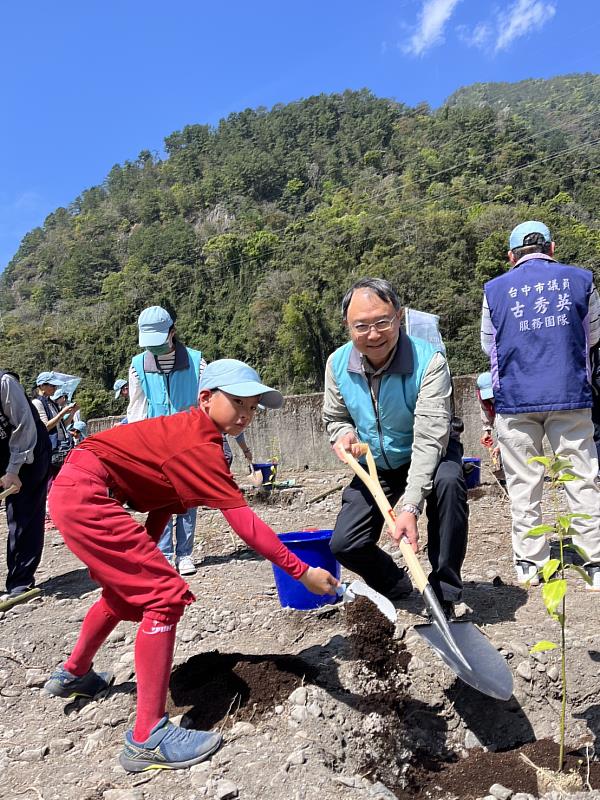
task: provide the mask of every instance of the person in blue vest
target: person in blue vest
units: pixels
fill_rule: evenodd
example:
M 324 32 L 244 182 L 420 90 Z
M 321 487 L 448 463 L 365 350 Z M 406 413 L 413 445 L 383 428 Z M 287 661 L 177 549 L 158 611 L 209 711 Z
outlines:
M 406 536 L 416 553 L 419 539 L 417 523 L 427 497 L 428 553 L 432 568 L 429 580 L 448 617 L 462 594 L 461 569 L 466 550 L 468 519 L 467 490 L 462 467 L 462 447 L 457 437 L 451 435 L 451 378 L 446 360 L 438 346 L 409 335 L 401 328 L 402 312 L 399 297 L 389 282 L 374 277 L 359 280 L 345 295 L 341 307 L 351 340 L 331 354 L 326 366 L 323 420 L 335 452 L 342 461 L 344 450 L 360 456 L 358 442 L 368 442 L 377 466 L 381 486 L 393 507 L 404 496 L 396 521 L 395 542 Z M 342 494 L 342 504 L 329 547 L 341 564 L 359 574 L 371 587 L 398 602 L 413 591 L 410 578 L 391 556 L 378 546 L 384 520 L 376 503 L 360 479 L 356 476 Z
M 517 226 L 510 234 L 508 258 L 513 269 L 485 284 L 481 328 L 482 349 L 490 358 L 496 410 L 496 424 L 504 465 L 512 515 L 512 541 L 517 578 L 520 583 L 534 585 L 540 582 L 540 570 L 550 557 L 550 549 L 545 537 L 526 538 L 528 530 L 542 523 L 542 500 L 544 469 L 540 463 L 527 463 L 531 457 L 544 455 L 542 441 L 545 434 L 555 454 L 570 460 L 579 480 L 563 484 L 572 512 L 590 515 L 590 519 L 576 518 L 571 524 L 576 532 L 572 541 L 588 555 L 585 567 L 591 581 L 590 588 L 600 591 L 600 490 L 595 483 L 598 467 L 591 414 L 592 392 L 590 369 L 590 349 L 600 340 L 600 303 L 591 271 L 560 263 L 554 258 L 555 246 L 548 227 L 540 221 L 527 221 Z
M 200 351 L 185 347 L 176 337 L 174 322 L 169 313 L 161 306 L 152 306 L 143 310 L 138 318 L 139 344 L 146 349 L 132 359 L 129 374 L 129 402 L 126 417 L 129 424 L 139 420 L 177 413 L 197 405 L 200 379 L 206 363 Z M 181 575 L 193 575 L 197 571 L 192 557 L 196 520 L 196 508 L 191 508 L 184 514 L 176 514 L 175 533 L 175 544 L 173 540 L 173 522 L 171 518 L 157 546 L 165 556 L 178 570 Z

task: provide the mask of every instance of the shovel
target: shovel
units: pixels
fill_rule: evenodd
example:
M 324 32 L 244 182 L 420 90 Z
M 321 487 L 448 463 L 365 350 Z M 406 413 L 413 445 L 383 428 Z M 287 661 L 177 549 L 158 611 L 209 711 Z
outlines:
M 431 617 L 431 623 L 414 626 L 415 631 L 432 647 L 450 669 L 467 684 L 492 697 L 506 701 L 512 696 L 513 684 L 512 675 L 504 659 L 488 640 L 471 622 L 448 622 L 439 602 L 417 558 L 408 542 L 403 537 L 398 544 L 407 565 L 413 582 L 421 593 Z M 391 532 L 395 532 L 395 514 L 379 482 L 375 463 L 368 445 L 363 445 L 369 472 L 365 470 L 349 452 L 344 453 L 346 462 L 365 484 L 373 496 Z
M 0 493 L 0 502 L 10 495 L 11 494 L 18 492 L 19 490 L 16 486 L 12 485 L 6 489 L 1 492 Z
M 344 602 L 351 602 L 355 600 L 357 596 L 362 596 L 366 597 L 374 603 L 378 609 L 390 622 L 395 623 L 397 614 L 394 606 L 388 598 L 376 591 L 366 584 L 358 580 L 348 583 L 343 583 L 338 586 L 336 590 L 337 594 L 342 597 Z

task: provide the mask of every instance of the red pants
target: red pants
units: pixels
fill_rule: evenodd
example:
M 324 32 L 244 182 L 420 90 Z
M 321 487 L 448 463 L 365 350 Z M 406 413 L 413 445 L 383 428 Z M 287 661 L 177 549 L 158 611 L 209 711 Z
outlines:
M 122 620 L 140 621 L 144 613 L 150 612 L 155 619 L 172 622 L 180 618 L 186 606 L 195 600 L 187 584 L 169 564 L 144 526 L 137 522 L 109 492 L 110 477 L 100 461 L 91 453 L 77 448 L 72 452 L 54 481 L 49 497 L 49 509 L 53 520 L 70 550 L 89 568 L 91 578 L 102 586 L 104 599 L 112 612 Z

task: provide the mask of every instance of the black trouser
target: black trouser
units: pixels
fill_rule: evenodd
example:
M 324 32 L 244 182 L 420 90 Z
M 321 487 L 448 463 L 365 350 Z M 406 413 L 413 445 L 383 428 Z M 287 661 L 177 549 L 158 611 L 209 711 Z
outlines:
M 428 535 L 428 554 L 432 569 L 429 580 L 438 598 L 454 602 L 460 600 L 462 591 L 461 568 L 466 552 L 468 525 L 467 489 L 462 468 L 462 444 L 451 438 L 446 455 L 440 462 L 434 475 L 433 490 L 427 499 Z M 332 552 L 342 565 L 357 573 L 374 589 L 384 594 L 392 592 L 403 573 L 391 556 L 378 547 L 377 543 L 381 535 L 384 519 L 374 499 L 362 481 L 356 476 L 344 491 L 342 497 L 342 508 L 338 516 L 330 545 Z M 383 490 L 393 507 L 405 491 L 409 464 L 394 470 L 377 470 Z
M 596 447 L 598 459 L 600 464 L 600 422 L 594 422 L 594 442 Z
M 6 590 L 13 593 L 35 586 L 35 573 L 40 562 L 44 543 L 44 528 L 47 480 L 49 476 L 51 454 L 49 446 L 36 447 L 33 464 L 22 465 L 18 475 L 23 485 L 19 492 L 8 496 L 6 500 L 6 510 L 8 525 L 7 560 L 8 570 L 6 582 Z

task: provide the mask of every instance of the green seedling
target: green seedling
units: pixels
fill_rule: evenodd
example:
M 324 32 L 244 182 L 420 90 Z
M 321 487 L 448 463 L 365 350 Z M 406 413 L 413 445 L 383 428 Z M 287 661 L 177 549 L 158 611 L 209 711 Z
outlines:
M 576 552 L 585 561 L 589 560 L 585 552 L 568 540 L 573 534 L 572 519 L 591 519 L 590 515 L 582 514 L 560 514 L 558 493 L 561 484 L 582 479 L 573 472 L 571 460 L 560 457 L 537 457 L 529 458 L 528 463 L 536 462 L 542 464 L 550 480 L 550 487 L 554 517 L 554 523 L 536 526 L 527 533 L 526 538 L 553 535 L 558 541 L 560 557 L 551 559 L 544 565 L 541 571 L 543 582 L 541 589 L 543 602 L 550 617 L 560 625 L 560 640 L 558 644 L 548 640 L 539 641 L 532 647 L 530 653 L 560 649 L 562 699 L 559 723 L 559 732 L 560 742 L 558 772 L 562 771 L 564 760 L 566 705 L 567 701 L 567 677 L 565 635 L 567 619 L 566 610 L 567 586 L 566 574 L 570 569 L 580 576 L 588 585 L 592 581 L 582 567 L 565 561 L 565 553 L 569 550 Z

